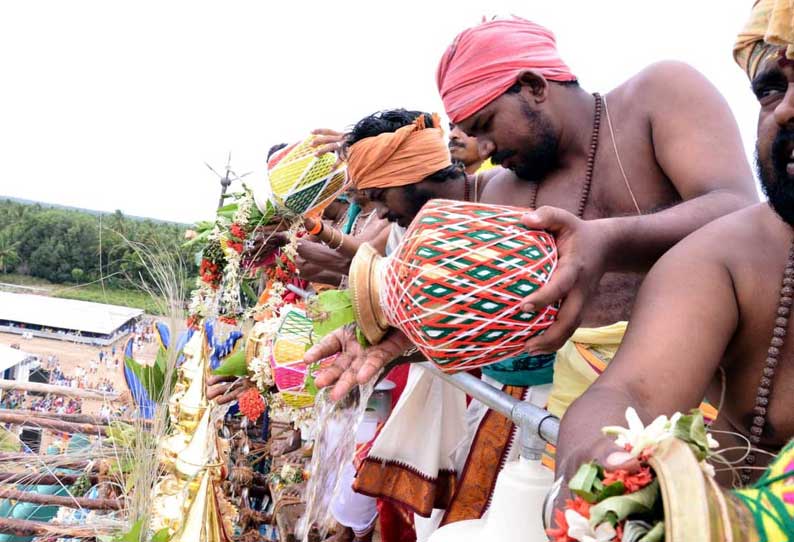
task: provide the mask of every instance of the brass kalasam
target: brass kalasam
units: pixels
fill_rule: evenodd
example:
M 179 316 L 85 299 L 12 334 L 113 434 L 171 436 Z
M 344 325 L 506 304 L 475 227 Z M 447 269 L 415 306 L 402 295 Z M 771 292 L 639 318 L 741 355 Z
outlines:
M 661 443 L 648 461 L 659 480 L 664 509 L 666 542 L 760 542 L 760 537 L 750 510 L 727 490 L 720 487 L 715 480 L 704 473 L 695 455 L 687 444 L 677 439 L 672 438 Z
M 363 242 L 352 261 L 349 273 L 349 281 L 354 312 L 357 324 L 370 344 L 377 344 L 382 340 L 389 327 L 380 304 L 380 290 L 381 286 L 379 268 L 383 258 L 370 244 Z

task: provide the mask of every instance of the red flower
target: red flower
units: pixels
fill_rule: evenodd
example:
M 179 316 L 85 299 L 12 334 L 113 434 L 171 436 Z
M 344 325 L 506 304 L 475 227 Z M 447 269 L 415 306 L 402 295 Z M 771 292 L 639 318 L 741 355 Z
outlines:
M 554 514 L 555 518 L 556 528 L 550 528 L 546 529 L 546 533 L 550 538 L 552 542 L 576 542 L 576 540 L 568 536 L 568 525 L 563 511 L 559 509 L 555 509 Z
M 591 504 L 586 501 L 580 496 L 575 496 L 574 500 L 566 499 L 565 506 L 566 509 L 570 509 L 575 511 L 582 516 L 589 519 L 590 515 L 590 510 Z
M 231 325 L 235 325 L 237 324 L 237 320 L 235 317 L 231 316 L 220 316 L 219 319 L 222 322 Z
M 604 471 L 604 485 L 610 485 L 617 482 L 622 482 L 627 492 L 632 493 L 641 489 L 651 483 L 653 478 L 649 467 L 643 467 L 636 473 L 631 473 L 626 470 L 622 469 L 611 471 Z
M 236 238 L 240 240 L 246 240 L 246 233 L 241 225 L 235 223 L 231 225 L 230 229 L 230 233 Z
M 186 324 L 188 328 L 196 330 L 198 329 L 198 325 L 199 321 L 198 317 L 196 315 L 192 315 L 188 317 L 187 322 Z
M 241 242 L 227 241 L 227 246 L 232 249 L 239 253 L 242 253 L 243 249 L 243 243 Z
M 256 388 L 250 388 L 242 394 L 238 399 L 238 404 L 240 412 L 254 423 L 265 410 L 265 404 L 264 400 L 259 392 Z

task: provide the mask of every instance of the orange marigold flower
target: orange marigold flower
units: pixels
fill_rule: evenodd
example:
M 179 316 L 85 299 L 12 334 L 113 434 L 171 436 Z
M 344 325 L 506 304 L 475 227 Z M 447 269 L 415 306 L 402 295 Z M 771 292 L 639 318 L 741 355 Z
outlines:
M 575 511 L 582 516 L 589 519 L 590 515 L 590 510 L 591 504 L 586 501 L 580 496 L 575 496 L 574 500 L 568 499 L 566 500 L 565 505 L 566 509 L 570 509 Z
M 643 467 L 635 474 L 623 469 L 619 469 L 612 471 L 604 471 L 604 485 L 610 485 L 617 482 L 622 482 L 627 492 L 632 493 L 641 489 L 651 483 L 653 478 L 649 467 Z
M 563 510 L 555 509 L 554 513 L 556 528 L 550 528 L 546 529 L 546 533 L 552 542 L 577 542 L 567 534 L 569 526 L 568 525 Z
M 240 412 L 254 423 L 258 419 L 265 410 L 266 406 L 264 400 L 259 392 L 256 388 L 250 388 L 241 395 L 238 399 L 238 404 Z

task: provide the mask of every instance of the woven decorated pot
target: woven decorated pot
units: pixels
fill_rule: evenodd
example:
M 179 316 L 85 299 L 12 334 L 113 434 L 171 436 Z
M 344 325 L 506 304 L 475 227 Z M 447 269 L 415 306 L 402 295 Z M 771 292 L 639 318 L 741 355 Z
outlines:
M 337 164 L 337 155 L 330 152 L 319 157 L 314 156 L 315 148 L 311 147 L 310 142 L 314 136 L 310 136 L 300 142 L 292 144 L 274 153 L 268 161 L 268 180 L 269 190 L 261 197 L 257 194 L 257 204 L 262 212 L 266 212 L 268 202 L 282 213 L 303 216 L 321 210 L 346 188 L 346 167 L 342 164 Z
M 546 307 L 536 312 L 523 312 L 520 308 L 521 301 L 548 281 L 557 264 L 556 246 L 550 233 L 528 229 L 519 222 L 526 210 L 512 207 L 443 200 L 434 200 L 425 205 L 412 223 L 402 241 L 391 256 L 382 259 L 369 245 L 362 246 L 351 264 L 350 281 L 354 308 L 358 325 L 370 343 L 379 343 L 389 326 L 401 329 L 425 356 L 444 370 L 453 371 L 489 365 L 521 353 L 526 341 L 551 326 L 557 312 L 557 306 Z
M 663 503 L 666 542 L 757 542 L 761 541 L 752 512 L 734 493 L 722 489 L 713 478 L 704 474 L 697 459 L 689 446 L 682 441 L 673 438 L 661 443 L 649 461 L 659 481 Z

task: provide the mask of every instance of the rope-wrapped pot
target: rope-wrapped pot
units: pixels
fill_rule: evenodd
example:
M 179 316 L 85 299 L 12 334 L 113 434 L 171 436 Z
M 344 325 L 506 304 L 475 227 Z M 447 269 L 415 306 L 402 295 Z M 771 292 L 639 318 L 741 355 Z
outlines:
M 512 207 L 443 200 L 433 200 L 422 208 L 394 253 L 383 259 L 368 245 L 362 246 L 351 264 L 350 281 L 354 308 L 358 325 L 370 343 L 378 343 L 389 327 L 399 328 L 426 356 L 444 370 L 453 371 L 489 365 L 520 354 L 526 341 L 551 326 L 557 312 L 557 306 L 544 307 L 535 312 L 523 312 L 519 304 L 528 295 L 548 282 L 557 265 L 557 253 L 553 237 L 546 232 L 530 230 L 519 221 L 526 210 Z
M 346 166 L 339 162 L 336 153 L 327 153 L 318 157 L 314 155 L 316 149 L 310 145 L 314 136 L 309 136 L 303 140 L 290 145 L 274 153 L 268 161 L 268 181 L 266 190 L 256 190 L 256 204 L 265 215 L 274 208 L 277 213 L 295 216 L 303 216 L 320 211 L 346 188 Z

